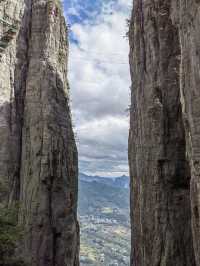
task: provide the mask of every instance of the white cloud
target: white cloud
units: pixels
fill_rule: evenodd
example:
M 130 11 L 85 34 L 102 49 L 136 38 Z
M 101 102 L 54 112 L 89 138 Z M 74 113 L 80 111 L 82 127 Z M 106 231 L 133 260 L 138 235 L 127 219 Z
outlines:
M 87 21 L 81 24 L 74 24 L 71 29 L 73 37 L 77 42 L 71 42 L 70 47 L 69 72 L 69 78 L 71 90 L 72 109 L 79 141 L 78 148 L 79 148 L 80 170 L 89 173 L 95 174 L 112 175 L 128 173 L 127 158 L 128 126 L 128 117 L 125 111 L 128 107 L 130 101 L 129 94 L 130 81 L 128 59 L 128 41 L 125 37 L 127 29 L 126 20 L 129 16 L 132 0 L 119 0 L 112 3 L 103 5 L 101 13 L 92 21 Z M 76 10 L 72 9 L 67 11 L 75 14 Z

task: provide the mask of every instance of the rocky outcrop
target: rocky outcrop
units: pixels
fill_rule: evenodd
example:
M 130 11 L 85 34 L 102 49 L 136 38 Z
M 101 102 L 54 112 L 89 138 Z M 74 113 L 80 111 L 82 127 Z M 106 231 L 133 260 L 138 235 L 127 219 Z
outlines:
M 199 1 L 141 0 L 135 0 L 130 28 L 130 59 L 132 82 L 132 86 L 129 147 L 129 157 L 131 181 L 132 252 L 131 257 L 131 265 L 142 266 L 200 265 L 200 245 L 199 216 L 200 206 L 199 197 L 200 193 L 199 176 L 200 133 L 199 129 L 200 117 L 199 63 L 199 53 L 200 5 Z
M 25 238 L 22 247 L 22 255 L 31 266 L 65 266 L 72 266 L 79 265 L 78 259 L 79 239 L 79 229 L 77 219 L 77 175 L 78 171 L 77 152 L 73 132 L 69 104 L 69 88 L 67 80 L 67 69 L 68 45 L 66 37 L 67 33 L 65 21 L 62 12 L 60 0 L 36 0 L 12 1 L 6 0 L 0 2 L 0 25 L 1 41 L 9 40 L 0 52 L 1 56 L 0 63 L 1 68 L 0 77 L 0 136 L 1 140 L 0 153 L 0 175 L 1 189 L 0 194 L 1 202 L 12 204 L 19 201 L 19 223 L 25 227 Z M 11 37 L 7 38 L 9 30 L 14 28 L 18 30 Z

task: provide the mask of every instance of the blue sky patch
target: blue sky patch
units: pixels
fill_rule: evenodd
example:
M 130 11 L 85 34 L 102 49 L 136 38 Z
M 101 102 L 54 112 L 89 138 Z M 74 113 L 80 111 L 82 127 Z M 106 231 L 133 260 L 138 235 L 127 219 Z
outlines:
M 70 0 L 66 3 L 64 0 L 64 8 L 67 14 L 68 18 L 69 24 L 81 23 L 92 21 L 90 22 L 95 22 L 96 16 L 101 12 L 103 7 L 105 4 L 109 4 L 114 5 L 116 2 L 116 0 L 109 0 L 105 1 L 99 0 L 84 0 L 86 1 L 78 0 Z
M 96 174 L 104 176 L 112 176 L 128 174 L 127 151 L 127 144 L 129 123 L 128 114 L 124 111 L 128 108 L 129 102 L 130 72 L 128 62 L 128 54 L 129 50 L 127 38 L 123 38 L 128 31 L 126 21 L 130 16 L 132 0 L 63 0 L 64 9 L 67 22 L 71 28 L 69 28 L 69 39 L 70 43 L 69 56 L 69 74 L 68 76 L 71 88 L 72 110 L 73 119 L 78 137 L 77 145 L 79 152 L 79 167 L 80 171 L 90 174 Z

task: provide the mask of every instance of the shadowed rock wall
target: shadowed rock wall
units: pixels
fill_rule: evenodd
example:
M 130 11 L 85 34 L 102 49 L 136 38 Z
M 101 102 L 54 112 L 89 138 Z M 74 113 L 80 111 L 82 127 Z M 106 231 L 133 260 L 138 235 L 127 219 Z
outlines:
M 138 266 L 173 265 L 199 265 L 199 212 L 198 169 L 198 125 L 198 101 L 199 60 L 198 56 L 199 14 L 199 5 L 194 1 L 144 0 L 135 0 L 133 10 L 130 28 L 130 61 L 132 81 L 132 86 L 129 145 L 129 156 L 131 183 L 132 246 L 131 265 Z M 192 241 L 191 211 L 194 236 Z M 194 253 L 193 244 L 195 248 L 195 254 Z M 194 260 L 196 254 L 196 264 Z

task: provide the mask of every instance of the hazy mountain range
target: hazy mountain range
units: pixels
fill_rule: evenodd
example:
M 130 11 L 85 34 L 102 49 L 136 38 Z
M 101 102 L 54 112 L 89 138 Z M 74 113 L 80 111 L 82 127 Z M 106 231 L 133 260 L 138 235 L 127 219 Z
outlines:
M 125 175 L 124 175 L 117 177 L 112 177 L 112 178 L 97 176 L 90 176 L 83 173 L 80 173 L 79 175 L 79 179 L 80 181 L 91 182 L 97 182 L 103 184 L 104 184 L 115 187 L 124 188 L 129 188 L 129 177 Z
M 97 209 L 104 207 L 117 208 L 123 208 L 129 211 L 129 177 L 125 176 L 117 177 L 113 178 L 109 178 L 97 176 L 89 176 L 82 173 L 79 176 L 79 204 L 78 202 L 79 210 L 79 214 L 84 215 L 90 213 L 95 213 Z

